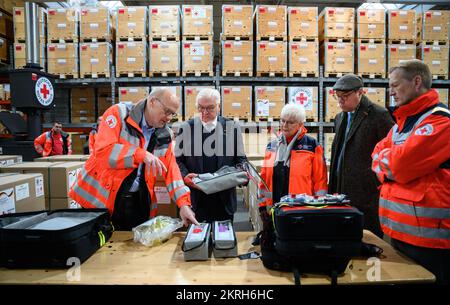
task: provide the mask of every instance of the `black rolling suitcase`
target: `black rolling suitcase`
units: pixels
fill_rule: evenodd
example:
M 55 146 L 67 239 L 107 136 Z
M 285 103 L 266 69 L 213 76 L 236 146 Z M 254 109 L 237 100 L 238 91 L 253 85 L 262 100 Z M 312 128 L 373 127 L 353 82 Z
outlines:
M 78 259 L 81 263 L 85 261 L 110 239 L 113 231 L 113 227 L 110 221 L 110 217 L 107 209 L 68 209 L 62 210 L 9 214 L 0 216 L 0 265 L 9 268 L 69 268 L 68 260 L 72 258 Z
M 347 205 L 325 205 L 285 204 L 279 203 L 272 211 L 272 218 L 262 233 L 261 240 L 261 248 L 263 264 L 268 268 L 294 272 L 296 284 L 300 283 L 300 273 L 323 273 L 331 276 L 333 284 L 336 284 L 338 275 L 344 272 L 351 258 L 359 255 L 362 247 L 363 225 L 363 214 L 355 208 Z

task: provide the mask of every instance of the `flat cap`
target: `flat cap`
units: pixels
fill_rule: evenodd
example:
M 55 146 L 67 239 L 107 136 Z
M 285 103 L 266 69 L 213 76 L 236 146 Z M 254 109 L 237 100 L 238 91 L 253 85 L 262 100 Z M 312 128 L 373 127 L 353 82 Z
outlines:
M 358 89 L 363 87 L 364 86 L 362 78 L 354 74 L 346 74 L 338 79 L 338 80 L 333 87 L 334 90 L 343 91 L 349 91 Z

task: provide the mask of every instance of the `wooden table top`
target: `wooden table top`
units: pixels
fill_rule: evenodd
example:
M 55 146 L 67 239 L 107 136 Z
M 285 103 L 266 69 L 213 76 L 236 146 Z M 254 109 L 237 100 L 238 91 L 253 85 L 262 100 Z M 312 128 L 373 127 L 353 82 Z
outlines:
M 293 274 L 288 272 L 280 272 L 266 269 L 260 259 L 221 258 L 217 259 L 213 257 L 207 261 L 197 261 L 185 262 L 181 248 L 185 233 L 179 232 L 175 233 L 170 240 L 159 246 L 149 247 L 134 242 L 132 232 L 115 232 L 110 241 L 80 266 L 79 273 L 75 273 L 73 269 L 56 270 L 32 269 L 21 270 L 0 268 L 0 284 L 207 284 L 233 285 L 242 284 L 260 285 L 269 284 L 294 284 Z M 364 231 L 364 241 L 383 247 L 384 251 L 378 262 L 371 261 L 368 265 L 368 258 L 355 258 L 351 260 L 344 274 L 338 278 L 338 284 L 373 284 L 434 282 L 435 278 L 433 274 L 395 251 L 391 246 L 368 231 Z M 254 250 L 259 252 L 259 248 L 251 245 L 256 232 L 237 232 L 239 255 Z M 330 284 L 330 278 L 324 275 L 302 274 L 301 284 Z M 367 280 L 367 274 L 374 276 L 379 275 L 379 281 L 371 281 Z M 79 275 L 79 280 L 73 277 L 74 273 Z M 380 265 L 379 273 L 374 269 Z

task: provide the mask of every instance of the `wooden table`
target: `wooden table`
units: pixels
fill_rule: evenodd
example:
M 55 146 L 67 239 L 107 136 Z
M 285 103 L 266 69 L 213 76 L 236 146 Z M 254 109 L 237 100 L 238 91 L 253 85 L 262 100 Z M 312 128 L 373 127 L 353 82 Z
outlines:
M 109 242 L 81 265 L 79 281 L 69 281 L 67 275 L 74 274 L 73 269 L 63 270 L 13 270 L 0 268 L 0 284 L 154 284 L 217 284 L 226 285 L 249 284 L 255 285 L 274 284 L 294 284 L 293 274 L 288 272 L 277 272 L 265 268 L 260 259 L 241 260 L 237 258 L 218 259 L 212 258 L 207 261 L 185 262 L 181 249 L 184 233 L 175 233 L 171 239 L 162 245 L 150 248 L 133 242 L 132 232 L 115 232 Z M 430 272 L 395 251 L 390 245 L 366 230 L 364 236 L 364 241 L 381 246 L 385 250 L 378 262 L 380 267 L 380 281 L 371 282 L 367 278 L 367 274 L 375 276 L 376 262 L 367 263 L 367 258 L 353 258 L 344 274 L 338 278 L 338 284 L 370 284 L 434 282 L 436 278 Z M 238 232 L 238 253 L 242 254 L 254 250 L 259 251 L 259 247 L 253 247 L 251 243 L 255 234 L 254 232 Z M 330 284 L 330 278 L 324 275 L 304 274 L 301 280 L 302 284 Z

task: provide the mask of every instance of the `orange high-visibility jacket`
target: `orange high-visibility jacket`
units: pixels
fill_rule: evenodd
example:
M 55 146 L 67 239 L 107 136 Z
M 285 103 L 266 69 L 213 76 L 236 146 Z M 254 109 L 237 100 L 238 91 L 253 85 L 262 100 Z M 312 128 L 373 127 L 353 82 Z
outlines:
M 322 148 L 316 140 L 306 135 L 307 129 L 303 126 L 297 137 L 291 140 L 295 142 L 290 153 L 289 175 L 288 188 L 290 194 L 324 195 L 327 193 L 327 171 Z M 266 183 L 270 190 L 266 190 L 262 183 L 259 187 L 260 195 L 266 197 L 259 200 L 259 207 L 269 207 L 273 205 L 272 195 L 274 183 L 281 183 L 281 181 L 273 181 L 274 168 L 277 155 L 281 145 L 287 145 L 284 135 L 281 134 L 278 138 L 268 144 L 266 149 L 265 156 L 261 173 L 261 177 Z
M 92 154 L 94 153 L 94 146 L 97 134 L 97 130 L 92 130 L 89 135 L 89 153 Z
M 43 133 L 34 140 L 34 146 L 36 151 L 44 157 L 48 156 L 51 154 L 53 146 L 53 141 L 52 134 L 53 132 L 51 130 Z M 64 132 L 61 132 L 62 137 L 63 141 L 63 154 L 66 155 L 72 155 L 71 139 L 70 135 Z
M 100 124 L 95 143 L 95 153 L 89 157 L 68 195 L 85 208 L 107 208 L 112 216 L 114 209 L 114 205 L 117 194 L 122 183 L 143 161 L 146 154 L 145 139 L 140 125 L 145 107 L 146 100 L 134 105 L 117 104 L 111 107 L 106 111 Z M 185 186 L 173 153 L 172 132 L 168 127 L 156 128 L 152 136 L 157 138 L 157 143 L 152 153 L 162 161 L 167 169 L 163 176 L 170 198 L 180 207 L 184 205 L 190 205 L 190 193 L 189 188 Z M 145 179 L 151 198 L 150 218 L 157 215 L 157 202 L 154 189 L 156 178 L 145 166 Z
M 450 249 L 450 112 L 446 106 L 439 103 L 436 90 L 430 90 L 408 104 L 399 107 L 394 113 L 397 123 L 390 131 L 386 138 L 377 144 L 372 155 L 372 169 L 382 183 L 379 204 L 379 213 L 381 226 L 384 232 L 391 237 L 416 246 L 431 248 Z

